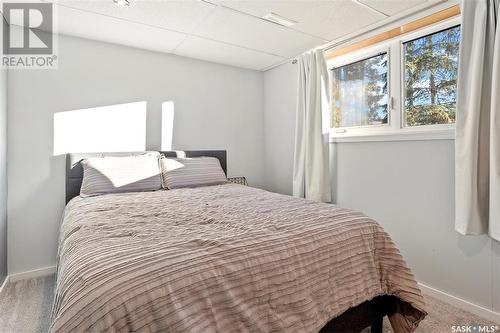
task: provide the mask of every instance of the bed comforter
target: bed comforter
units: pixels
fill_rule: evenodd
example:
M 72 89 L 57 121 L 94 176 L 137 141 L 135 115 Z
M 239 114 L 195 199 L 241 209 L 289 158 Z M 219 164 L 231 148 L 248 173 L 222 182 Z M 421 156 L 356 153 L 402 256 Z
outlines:
M 87 198 L 74 198 L 65 208 L 59 243 L 55 305 L 54 303 L 50 332 L 317 332 L 330 320 L 350 308 L 379 295 L 394 295 L 402 302 L 396 311 L 389 317 L 396 332 L 412 332 L 425 314 L 423 299 L 412 274 L 388 234 L 373 220 L 360 213 L 327 204 L 294 198 L 234 184 L 142 193 L 113 194 Z

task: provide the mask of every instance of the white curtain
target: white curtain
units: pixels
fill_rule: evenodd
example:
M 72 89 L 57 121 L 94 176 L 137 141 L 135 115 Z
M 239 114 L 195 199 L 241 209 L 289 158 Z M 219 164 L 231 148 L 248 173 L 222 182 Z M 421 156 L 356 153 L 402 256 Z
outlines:
M 331 190 L 329 160 L 329 117 L 330 111 L 329 88 L 329 77 L 323 51 L 317 50 L 304 53 L 299 58 L 298 64 L 299 68 L 298 101 L 296 119 L 295 148 L 293 178 L 293 196 L 324 202 L 331 202 Z
M 463 0 L 462 5 L 462 21 L 461 32 L 462 36 L 459 59 L 459 66 L 455 152 L 456 164 L 455 168 L 456 180 L 456 216 L 455 229 L 462 234 L 488 234 L 493 238 L 500 241 L 500 24 L 499 10 L 500 0 Z

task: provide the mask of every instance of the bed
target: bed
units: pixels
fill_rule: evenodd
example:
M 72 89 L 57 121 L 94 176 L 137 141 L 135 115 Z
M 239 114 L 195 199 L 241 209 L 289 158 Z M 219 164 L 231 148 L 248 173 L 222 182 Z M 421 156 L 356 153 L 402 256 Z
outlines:
M 66 182 L 66 206 L 60 231 L 55 296 L 50 332 L 358 332 L 371 325 L 372 332 L 382 332 L 382 318 L 387 315 L 395 332 L 412 332 L 426 315 L 423 299 L 412 274 L 392 241 L 379 224 L 359 212 L 234 184 L 145 192 L 113 194 L 84 198 L 78 196 L 83 174 L 79 161 L 84 158 L 103 154 L 68 154 L 67 159 Z M 217 157 L 226 173 L 226 151 L 184 151 L 187 157 L 208 156 Z M 161 152 L 168 156 L 176 156 L 177 152 Z

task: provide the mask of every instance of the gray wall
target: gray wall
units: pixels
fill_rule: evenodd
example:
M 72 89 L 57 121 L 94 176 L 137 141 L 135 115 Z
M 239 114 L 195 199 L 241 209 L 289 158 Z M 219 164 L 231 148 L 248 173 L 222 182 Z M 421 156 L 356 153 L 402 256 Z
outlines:
M 147 118 L 147 149 L 160 149 L 161 137 L 161 102 L 174 100 L 175 110 L 173 149 L 228 149 L 228 175 L 246 176 L 251 185 L 261 186 L 263 182 L 263 126 L 263 73 L 169 55 L 76 38 L 60 36 L 59 41 L 59 68 L 55 70 L 24 70 L 10 71 L 8 79 L 8 94 L 9 108 L 8 159 L 9 200 L 8 209 L 8 252 L 9 274 L 55 265 L 58 230 L 64 203 L 64 156 L 52 156 L 53 140 L 53 114 L 57 112 L 144 100 L 148 102 Z
M 0 70 L 0 284 L 3 282 L 7 274 L 7 70 Z
M 429 141 L 374 142 L 332 144 L 332 174 L 336 180 L 335 193 L 339 205 L 361 211 L 374 218 L 385 228 L 397 244 L 419 282 L 500 313 L 500 244 L 484 236 L 460 236 L 454 229 L 454 140 L 435 140 Z M 289 63 L 264 73 L 265 162 L 265 189 L 288 194 L 292 193 L 292 172 L 295 105 L 297 94 L 297 66 Z
M 297 94 L 297 65 L 288 63 L 271 70 L 264 73 L 264 136 L 265 186 L 269 189 L 276 192 L 287 194 L 292 194 L 292 181 L 294 141 L 296 100 Z

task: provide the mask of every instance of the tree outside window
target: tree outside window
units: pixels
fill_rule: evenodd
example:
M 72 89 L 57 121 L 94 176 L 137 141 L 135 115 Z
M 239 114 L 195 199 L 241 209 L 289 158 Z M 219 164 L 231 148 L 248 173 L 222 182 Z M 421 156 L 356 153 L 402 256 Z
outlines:
M 336 68 L 332 69 L 332 116 L 331 123 L 332 127 L 346 127 L 388 124 L 388 57 L 386 51 L 384 53 Z
M 454 123 L 456 111 L 456 98 L 458 63 L 460 36 L 460 25 L 442 31 L 403 43 L 404 61 L 404 80 L 405 84 L 404 109 L 404 126 L 412 126 Z

